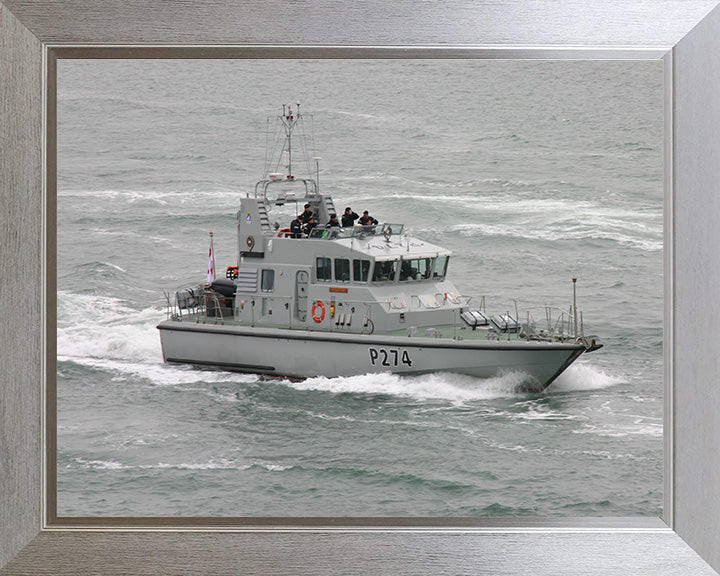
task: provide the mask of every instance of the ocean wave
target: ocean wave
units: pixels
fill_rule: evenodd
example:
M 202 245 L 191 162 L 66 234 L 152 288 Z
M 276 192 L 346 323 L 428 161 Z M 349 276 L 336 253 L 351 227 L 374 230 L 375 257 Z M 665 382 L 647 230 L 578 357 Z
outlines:
M 583 363 L 579 361 L 567 368 L 548 388 L 546 392 L 550 393 L 583 391 L 598 390 L 607 388 L 628 382 L 627 378 L 621 375 L 615 375 L 609 374 L 587 363 Z
M 435 196 L 430 199 L 444 201 L 448 198 L 446 191 L 459 190 L 467 199 L 467 195 L 481 194 L 485 195 L 489 194 L 494 197 L 503 198 L 507 196 L 506 188 L 512 188 L 515 193 L 537 192 L 539 184 L 519 179 L 489 178 L 475 178 L 466 180 L 446 179 L 436 179 L 431 177 L 419 178 L 379 171 L 369 172 L 364 169 L 357 168 L 344 170 L 336 169 L 326 169 L 325 172 L 337 180 L 336 185 L 341 186 L 357 181 L 376 182 L 386 188 L 387 183 L 392 183 L 392 189 L 406 190 L 407 192 L 393 194 L 393 197 L 408 197 L 422 190 L 429 191 L 422 198 L 429 199 L 427 194 L 431 193 L 436 194 L 438 190 L 444 191 L 442 196 Z M 569 182 L 560 180 L 555 182 L 544 182 L 542 187 L 553 186 L 567 187 Z M 497 193 L 497 188 L 502 189 L 502 194 Z M 349 178 L 348 182 L 344 182 L 343 178 Z
M 598 241 L 607 241 L 649 252 L 663 251 L 663 238 L 643 238 L 631 235 L 629 231 L 625 232 L 614 230 L 609 226 L 579 225 L 561 226 L 556 224 L 543 227 L 528 227 L 524 225 L 492 224 L 461 224 L 450 228 L 465 237 L 501 237 L 550 242 L 591 240 Z
M 381 218 L 383 212 L 402 208 L 408 214 L 424 215 L 442 205 L 443 211 L 450 215 L 447 226 L 437 226 L 434 218 L 429 226 L 426 219 L 417 230 L 411 221 L 405 224 L 417 234 L 459 235 L 470 238 L 501 237 L 552 242 L 586 240 L 608 241 L 652 252 L 663 250 L 663 217 L 661 208 L 641 210 L 630 204 L 616 204 L 602 200 L 580 200 L 570 197 L 541 197 L 535 193 L 519 196 L 499 196 L 478 192 L 444 194 L 415 192 L 407 194 L 387 194 L 379 201 L 370 197 L 356 198 L 352 201 L 364 205 L 374 202 L 376 216 Z
M 662 438 L 664 429 L 662 423 L 654 422 L 648 422 L 644 420 L 642 422 L 626 423 L 614 423 L 611 425 L 602 425 L 588 424 L 581 429 L 570 431 L 574 434 L 584 435 L 584 434 L 612 438 L 625 438 L 631 436 L 648 436 L 656 438 Z
M 121 275 L 117 273 L 126 274 L 127 270 L 111 262 L 102 262 L 97 261 L 93 262 L 88 262 L 81 264 L 77 267 L 76 272 L 82 275 L 105 278 L 115 278 Z
M 117 470 L 130 468 L 128 466 L 113 459 L 103 460 L 96 459 L 94 460 L 90 460 L 80 457 L 72 459 L 72 464 L 66 464 L 65 467 L 69 469 L 73 464 L 83 468 L 105 470 Z
M 562 412 L 535 408 L 531 408 L 526 411 L 512 414 L 512 419 L 532 421 L 562 421 L 583 420 L 586 418 L 581 415 L 574 415 L 563 413 Z
M 161 355 L 158 336 L 158 341 L 153 346 L 154 352 L 144 361 L 133 361 L 127 358 L 117 358 L 89 355 L 101 353 L 99 348 L 83 355 L 78 354 L 74 355 L 58 354 L 58 361 L 72 363 L 94 369 L 110 372 L 115 374 L 111 381 L 120 384 L 131 379 L 143 379 L 153 386 L 183 387 L 185 391 L 201 392 L 210 396 L 218 402 L 227 403 L 237 402 L 239 398 L 233 393 L 218 393 L 208 386 L 214 384 L 233 383 L 244 384 L 256 382 L 260 378 L 256 375 L 216 370 L 201 369 L 188 365 L 164 364 Z M 124 355 L 130 355 L 131 351 L 127 349 L 118 351 Z M 201 384 L 201 387 L 191 389 L 186 386 Z
M 160 462 L 154 465 L 141 465 L 137 468 L 144 469 L 152 468 L 163 469 L 192 470 L 209 470 L 228 469 L 243 470 L 249 467 L 246 465 L 239 465 L 231 460 L 223 458 L 216 459 L 212 459 L 206 462 L 192 463 L 186 463 L 182 462 L 178 463 L 170 463 Z
M 92 228 L 87 232 L 94 237 L 104 237 L 121 238 L 137 240 L 138 233 L 130 230 L 110 230 L 103 228 Z M 176 243 L 171 238 L 160 236 L 144 234 L 142 237 L 144 241 L 148 241 L 159 244 L 163 244 L 175 247 Z M 127 271 L 119 267 L 120 271 L 125 272 Z
M 150 308 L 139 310 L 133 308 L 126 302 L 116 298 L 91 294 L 80 294 L 64 292 L 58 292 L 58 313 L 57 346 L 58 359 L 82 362 L 111 362 L 121 360 L 136 362 L 155 363 L 161 361 L 159 339 L 155 325 L 166 317 L 164 312 L 156 308 Z
M 152 464 L 133 464 L 123 463 L 111 458 L 106 460 L 98 459 L 89 460 L 81 457 L 71 459 L 73 460 L 64 466 L 68 468 L 76 466 L 81 468 L 97 470 L 165 470 L 169 469 L 178 470 L 221 470 L 225 469 L 236 470 L 245 470 L 252 467 L 251 463 L 238 465 L 235 461 L 223 458 L 211 459 L 205 462 L 182 462 L 174 463 L 160 462 Z
M 153 202 L 163 206 L 174 204 L 182 205 L 189 204 L 196 204 L 200 206 L 206 206 L 214 201 L 220 206 L 226 206 L 233 203 L 234 198 L 239 198 L 240 194 L 236 189 L 227 187 L 220 187 L 215 183 L 206 187 L 200 188 L 164 190 L 152 189 L 128 189 L 116 188 L 108 189 L 74 188 L 64 187 L 58 190 L 58 197 L 71 201 L 75 199 L 83 202 L 89 198 L 99 201 L 118 201 L 129 204 L 135 204 L 139 202 Z
M 608 460 L 623 460 L 643 462 L 649 460 L 649 458 L 645 456 L 639 456 L 636 454 L 615 452 L 604 450 L 584 450 L 579 453 L 581 454 L 596 458 Z
M 382 117 L 375 114 L 363 113 L 358 112 L 354 111 L 338 110 L 328 110 L 326 113 L 363 119 L 382 120 Z
M 253 461 L 247 468 L 258 468 L 266 471 L 273 472 L 283 472 L 293 470 L 302 470 L 305 468 L 303 466 L 295 464 L 282 464 L 264 461 Z
M 350 393 L 354 394 L 385 395 L 410 398 L 421 401 L 432 400 L 444 400 L 459 404 L 475 401 L 516 396 L 524 393 L 522 387 L 528 383 L 528 375 L 520 372 L 515 372 L 492 378 L 484 379 L 439 372 L 420 376 L 400 376 L 392 374 L 368 374 L 356 376 L 330 378 L 322 377 L 309 378 L 301 381 L 284 381 L 285 384 L 297 390 L 311 390 L 342 394 Z
M 70 111 L 81 111 L 85 114 L 92 110 L 98 110 L 103 111 L 106 117 L 108 108 L 112 109 L 116 112 L 123 112 L 146 111 L 155 114 L 165 114 L 174 112 L 173 107 L 168 105 L 164 100 L 152 101 L 148 99 L 143 100 L 127 97 L 92 95 L 79 95 L 75 96 L 63 95 L 62 98 L 63 105 L 68 107 Z
M 204 162 L 211 159 L 207 156 L 208 155 L 179 152 L 175 154 L 168 154 L 160 152 L 156 153 L 151 153 L 141 154 L 137 153 L 128 155 L 128 159 L 133 160 L 167 161 L 196 162 Z

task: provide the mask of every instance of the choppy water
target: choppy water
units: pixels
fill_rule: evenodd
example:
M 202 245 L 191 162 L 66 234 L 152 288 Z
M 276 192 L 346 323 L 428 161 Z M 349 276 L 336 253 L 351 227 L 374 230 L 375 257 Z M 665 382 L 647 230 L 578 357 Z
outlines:
M 646 62 L 348 61 L 61 61 L 59 65 L 58 319 L 59 515 L 414 516 L 574 516 L 661 515 L 662 499 L 662 64 Z M 315 138 L 312 154 L 321 156 L 320 183 L 338 205 L 370 210 L 381 221 L 404 220 L 413 234 L 454 250 L 449 274 L 464 294 L 486 299 L 489 310 L 512 310 L 515 305 L 569 305 L 575 276 L 587 331 L 599 335 L 606 348 L 582 358 L 542 395 L 518 394 L 512 377 L 484 380 L 440 374 L 411 378 L 392 376 L 320 377 L 297 382 L 163 364 L 156 324 L 165 318 L 163 292 L 198 284 L 206 272 L 208 231 L 214 231 L 218 268 L 235 263 L 235 215 L 239 200 L 264 173 L 267 117 L 300 99 Z

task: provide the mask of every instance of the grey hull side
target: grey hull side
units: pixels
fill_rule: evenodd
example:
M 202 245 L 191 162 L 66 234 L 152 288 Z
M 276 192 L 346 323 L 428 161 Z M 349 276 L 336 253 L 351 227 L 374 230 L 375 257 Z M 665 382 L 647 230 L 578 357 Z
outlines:
M 577 344 L 515 341 L 450 340 L 393 336 L 343 334 L 308 331 L 190 323 L 167 321 L 158 325 L 165 361 L 216 367 L 225 369 L 297 378 L 350 376 L 371 373 L 392 373 L 404 375 L 416 375 L 434 372 L 449 372 L 483 378 L 488 378 L 512 372 L 527 374 L 527 389 L 544 389 L 585 350 Z

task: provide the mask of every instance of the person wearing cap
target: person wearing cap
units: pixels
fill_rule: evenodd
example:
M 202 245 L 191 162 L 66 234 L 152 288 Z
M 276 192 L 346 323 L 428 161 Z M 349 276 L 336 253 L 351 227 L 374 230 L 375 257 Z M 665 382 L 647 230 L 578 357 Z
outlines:
M 290 223 L 290 232 L 292 238 L 302 238 L 302 222 L 298 216 Z
M 340 227 L 340 224 L 337 219 L 337 215 L 335 213 L 331 214 L 330 219 L 326 225 L 325 224 L 325 228 L 338 227 Z
M 346 207 L 344 214 L 342 216 L 342 227 L 353 227 L 354 223 L 359 217 L 354 211 L 352 211 L 351 207 Z
M 298 217 L 299 220 L 304 223 L 307 224 L 313 216 L 313 213 L 311 209 L 311 205 L 308 203 L 304 205 L 304 211 Z
M 363 212 L 363 216 L 359 218 L 359 224 L 364 226 L 371 225 L 377 225 L 378 221 L 369 215 L 369 213 L 367 210 Z

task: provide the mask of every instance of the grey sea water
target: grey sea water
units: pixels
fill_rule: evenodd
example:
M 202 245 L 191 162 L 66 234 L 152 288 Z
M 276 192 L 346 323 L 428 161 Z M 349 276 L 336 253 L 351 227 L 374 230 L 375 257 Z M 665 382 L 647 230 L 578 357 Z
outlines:
M 58 134 L 58 511 L 59 515 L 184 516 L 659 516 L 662 510 L 662 246 L 662 63 L 649 62 L 429 61 L 92 61 L 59 61 Z M 606 347 L 582 358 L 542 395 L 517 393 L 512 376 L 486 380 L 442 374 L 411 378 L 386 375 L 292 381 L 163 364 L 156 324 L 165 317 L 163 292 L 195 285 L 205 277 L 209 231 L 213 231 L 218 268 L 236 264 L 235 211 L 265 170 L 267 119 L 299 99 L 306 116 L 310 156 L 320 156 L 320 184 L 340 208 L 369 209 L 380 221 L 403 221 L 415 235 L 454 250 L 448 274 L 462 292 L 498 311 L 549 304 L 568 307 L 575 276 L 586 330 L 598 336 Z M 287 214 L 270 213 L 284 225 Z

